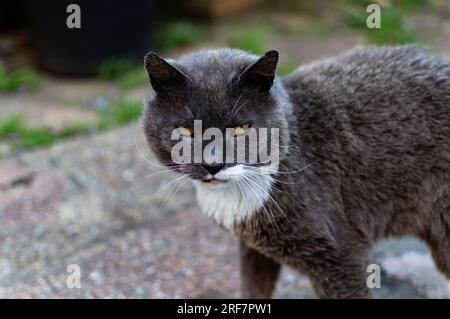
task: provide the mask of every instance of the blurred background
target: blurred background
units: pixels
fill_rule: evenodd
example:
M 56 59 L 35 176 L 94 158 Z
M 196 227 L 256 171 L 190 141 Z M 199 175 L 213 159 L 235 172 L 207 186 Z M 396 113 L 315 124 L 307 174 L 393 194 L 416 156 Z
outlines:
M 194 195 L 191 185 L 179 183 L 171 173 L 165 173 L 148 150 L 138 122 L 143 106 L 143 100 L 151 97 L 152 93 L 142 62 L 146 51 L 153 50 L 165 57 L 175 57 L 204 48 L 235 47 L 258 55 L 273 48 L 280 52 L 279 76 L 287 75 L 301 65 L 348 50 L 357 45 L 417 44 L 443 55 L 450 56 L 450 0 L 375 1 L 339 0 L 334 1 L 292 0 L 127 0 L 0 0 L 0 297 L 49 298 L 155 298 L 238 297 L 239 279 L 236 240 L 202 216 L 193 199 Z M 412 238 L 382 242 L 375 251 L 372 259 L 382 267 L 382 288 L 374 291 L 377 298 L 448 298 L 445 281 L 437 271 L 424 244 Z M 312 298 L 313 294 L 307 279 L 288 269 L 283 271 L 275 297 Z M 366 8 L 371 2 L 381 5 L 381 29 L 368 29 Z M 66 283 L 69 264 L 79 265 L 81 272 L 81 288 L 69 288 Z M 82 28 L 68 28 L 66 22 L 72 12 L 65 11 L 70 3 L 79 4 Z

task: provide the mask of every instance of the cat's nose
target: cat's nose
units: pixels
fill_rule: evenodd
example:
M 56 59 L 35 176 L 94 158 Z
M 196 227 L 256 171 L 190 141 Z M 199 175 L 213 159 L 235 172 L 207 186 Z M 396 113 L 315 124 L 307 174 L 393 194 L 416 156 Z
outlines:
M 217 173 L 221 170 L 222 170 L 225 165 L 223 164 L 213 164 L 209 165 L 203 165 L 203 166 L 209 173 L 213 175 Z

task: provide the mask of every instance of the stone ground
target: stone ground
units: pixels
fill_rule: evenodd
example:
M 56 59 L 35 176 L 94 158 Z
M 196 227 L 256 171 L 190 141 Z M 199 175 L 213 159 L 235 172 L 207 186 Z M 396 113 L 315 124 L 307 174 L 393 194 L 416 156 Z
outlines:
M 49 149 L 21 154 L 0 161 L 0 298 L 200 298 L 238 297 L 239 278 L 236 239 L 217 227 L 200 213 L 195 201 L 192 186 L 176 180 L 176 176 L 163 171 L 148 152 L 140 127 L 136 124 L 95 136 L 84 136 L 72 141 L 59 144 Z M 45 76 L 40 92 L 32 93 L 0 95 L 0 120 L 14 113 L 21 113 L 35 125 L 48 124 L 56 130 L 79 119 L 96 121 L 95 107 L 105 99 L 115 99 L 120 93 L 114 85 L 94 80 L 69 80 Z M 434 267 L 428 248 L 414 237 L 399 240 L 388 240 L 377 245 L 371 260 L 382 267 L 381 288 L 372 290 L 375 298 L 449 298 L 445 280 Z M 274 39 L 271 45 L 290 61 L 301 63 L 336 54 L 364 41 L 359 35 L 340 33 L 319 39 L 312 37 Z M 275 296 L 279 298 L 314 298 L 308 279 L 290 269 L 284 269 Z M 435 37 L 439 52 L 446 54 L 450 53 L 449 26 L 433 19 L 420 20 L 416 23 Z M 68 288 L 66 284 L 69 274 L 66 267 L 71 264 L 79 265 L 81 272 L 81 288 Z M 127 98 L 141 100 L 149 94 L 146 86 L 125 93 Z M 290 23 L 284 17 L 282 23 Z M 222 46 L 220 42 L 210 46 Z

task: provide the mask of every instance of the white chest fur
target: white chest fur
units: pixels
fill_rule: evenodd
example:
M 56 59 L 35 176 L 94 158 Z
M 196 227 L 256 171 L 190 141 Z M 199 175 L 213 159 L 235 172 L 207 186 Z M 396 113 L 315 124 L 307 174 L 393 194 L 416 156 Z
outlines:
M 269 198 L 270 190 L 274 180 L 272 176 L 268 175 L 255 175 L 243 177 L 245 173 L 239 174 L 227 174 L 226 169 L 223 175 L 229 175 L 227 182 L 212 186 L 202 182 L 194 180 L 194 185 L 196 189 L 197 199 L 200 207 L 204 214 L 215 220 L 215 222 L 230 230 L 233 230 L 233 225 L 243 221 L 253 216 L 264 204 Z

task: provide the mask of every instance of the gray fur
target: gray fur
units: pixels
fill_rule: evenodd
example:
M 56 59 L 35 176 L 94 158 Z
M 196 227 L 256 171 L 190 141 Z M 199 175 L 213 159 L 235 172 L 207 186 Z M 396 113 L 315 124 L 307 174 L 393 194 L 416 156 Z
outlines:
M 251 218 L 235 225 L 233 231 L 241 238 L 243 297 L 271 297 L 280 265 L 288 265 L 309 276 L 318 296 L 326 298 L 365 298 L 371 295 L 366 285 L 368 257 L 371 246 L 378 240 L 391 236 L 417 235 L 430 245 L 437 267 L 450 278 L 450 61 L 412 47 L 390 47 L 386 48 L 358 48 L 339 56 L 301 67 L 287 78 L 275 78 L 272 88 L 267 94 L 232 86 L 235 77 L 258 59 L 241 51 L 228 49 L 207 51 L 192 54 L 172 63 L 190 79 L 181 86 L 172 88 L 163 98 L 161 93 L 149 103 L 142 123 L 151 147 L 163 163 L 170 165 L 170 135 L 167 141 L 167 132 L 180 124 L 189 125 L 194 119 L 202 119 L 208 126 L 226 128 L 244 119 L 251 119 L 256 127 L 280 127 L 282 151 L 279 172 L 273 175 L 276 180 L 270 194 L 277 204 L 268 199 L 264 208 L 274 216 L 268 219 L 262 208 Z M 188 174 L 194 179 L 201 179 L 206 173 L 200 164 L 174 169 Z M 243 95 L 241 111 L 231 119 L 230 110 L 239 95 Z M 155 71 L 147 63 L 150 79 Z

